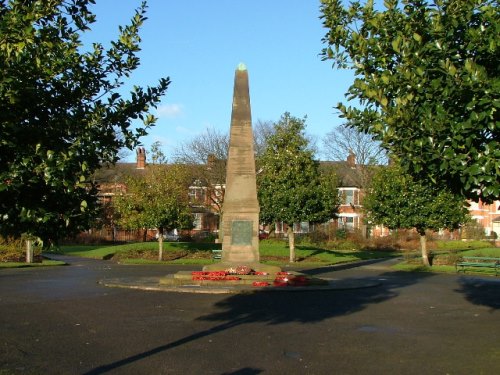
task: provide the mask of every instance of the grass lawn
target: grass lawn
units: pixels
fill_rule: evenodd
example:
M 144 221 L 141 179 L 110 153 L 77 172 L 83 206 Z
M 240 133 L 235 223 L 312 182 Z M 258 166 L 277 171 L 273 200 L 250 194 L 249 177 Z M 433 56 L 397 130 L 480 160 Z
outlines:
M 60 251 L 64 254 L 100 259 L 108 259 L 113 258 L 124 264 L 208 264 L 213 262 L 211 250 L 221 248 L 221 244 L 208 243 L 174 242 L 164 242 L 164 255 L 165 261 L 160 262 L 156 259 L 158 248 L 158 242 L 145 242 L 111 246 L 63 246 Z M 318 246 L 298 245 L 296 249 L 297 265 L 306 266 L 328 265 L 370 259 L 384 258 L 394 256 L 394 253 L 382 251 L 345 251 L 329 250 Z M 285 241 L 264 240 L 260 242 L 260 254 L 262 263 L 277 264 L 288 264 L 289 250 Z
M 406 261 L 393 266 L 394 270 L 414 272 L 428 272 L 451 273 L 456 273 L 455 261 L 464 256 L 487 257 L 500 258 L 500 248 L 492 247 L 489 243 L 482 241 L 469 242 L 453 241 L 442 242 L 441 246 L 439 242 L 435 252 L 435 262 L 439 264 L 429 267 L 424 266 L 414 261 L 421 258 L 416 258 L 412 261 Z M 494 276 L 496 271 L 492 268 L 466 268 L 466 274 L 479 275 L 485 275 Z M 445 258 L 445 261 L 440 261 Z
M 67 263 L 61 261 L 49 260 L 45 259 L 40 263 L 36 263 L 14 262 L 1 262 L 0 264 L 0 268 L 17 268 L 34 267 L 55 266 L 57 266 L 66 265 Z

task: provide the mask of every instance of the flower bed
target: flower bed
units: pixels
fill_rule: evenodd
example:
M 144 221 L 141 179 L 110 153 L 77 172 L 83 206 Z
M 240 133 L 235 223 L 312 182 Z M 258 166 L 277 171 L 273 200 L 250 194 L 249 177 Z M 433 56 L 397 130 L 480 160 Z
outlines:
M 269 273 L 263 272 L 255 271 L 246 266 L 240 266 L 232 268 L 218 271 L 195 271 L 191 272 L 192 280 L 199 281 L 240 281 L 244 275 L 266 276 Z M 310 281 L 308 277 L 304 275 L 295 275 L 288 272 L 278 272 L 272 284 L 274 286 L 280 287 L 295 286 L 306 286 L 310 285 Z M 256 280 L 251 285 L 255 287 L 264 287 L 271 286 L 270 282 L 262 280 Z

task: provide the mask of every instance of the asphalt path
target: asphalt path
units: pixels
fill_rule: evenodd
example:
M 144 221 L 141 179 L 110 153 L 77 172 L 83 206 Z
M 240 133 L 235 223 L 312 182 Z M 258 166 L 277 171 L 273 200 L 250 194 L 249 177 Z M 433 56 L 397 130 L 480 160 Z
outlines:
M 380 280 L 377 287 L 347 290 L 220 295 L 146 291 L 104 287 L 98 280 L 125 277 L 157 277 L 193 268 L 185 266 L 142 266 L 120 265 L 112 262 L 65 257 L 70 266 L 40 268 L 0 269 L 0 375 L 21 374 L 280 374 L 500 374 L 500 277 L 474 277 L 467 275 L 444 275 L 394 272 L 387 261 L 352 267 L 307 269 L 302 271 L 316 276 L 336 280 Z

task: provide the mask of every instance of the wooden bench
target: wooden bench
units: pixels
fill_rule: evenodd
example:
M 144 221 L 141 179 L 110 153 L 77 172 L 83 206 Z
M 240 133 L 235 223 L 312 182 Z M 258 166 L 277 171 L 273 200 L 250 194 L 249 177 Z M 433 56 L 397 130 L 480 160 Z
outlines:
M 500 268 L 500 258 L 488 257 L 462 257 L 455 263 L 457 273 L 461 271 L 465 273 L 466 268 L 474 268 L 472 267 L 481 268 L 493 268 L 495 271 L 495 276 L 497 276 L 499 272 Z
M 222 250 L 212 250 L 212 258 L 215 260 L 220 260 L 222 257 Z

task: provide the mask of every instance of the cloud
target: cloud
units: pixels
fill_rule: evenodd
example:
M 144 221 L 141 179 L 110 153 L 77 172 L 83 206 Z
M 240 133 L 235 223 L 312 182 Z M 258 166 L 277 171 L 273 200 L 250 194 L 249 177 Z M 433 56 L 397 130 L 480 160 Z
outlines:
M 156 115 L 160 118 L 173 118 L 178 117 L 183 114 L 183 106 L 179 104 L 167 104 L 163 105 L 160 105 L 156 110 Z

